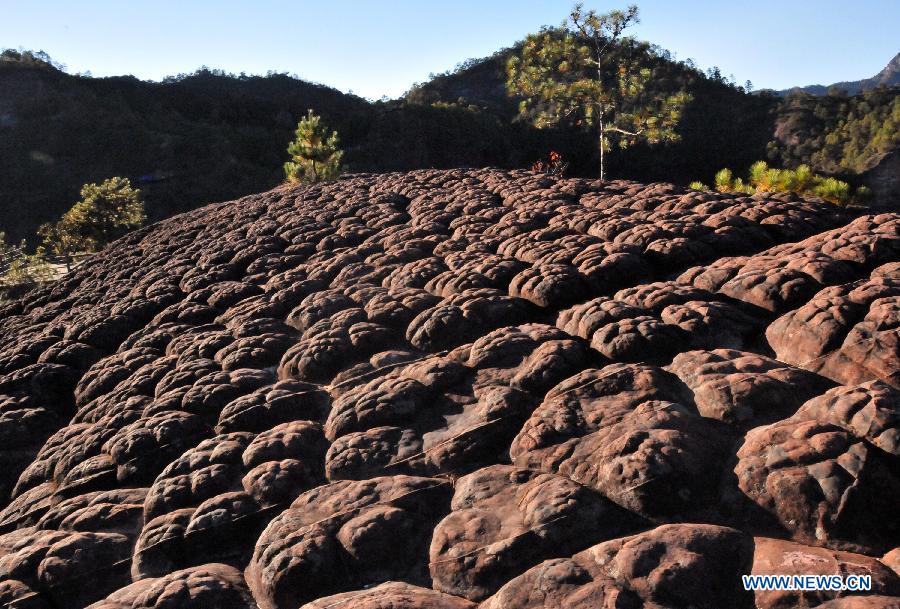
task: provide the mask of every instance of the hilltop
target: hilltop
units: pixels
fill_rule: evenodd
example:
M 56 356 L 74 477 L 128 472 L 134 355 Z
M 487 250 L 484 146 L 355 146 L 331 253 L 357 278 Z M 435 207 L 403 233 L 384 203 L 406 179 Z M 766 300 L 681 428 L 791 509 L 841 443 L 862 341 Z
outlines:
M 207 201 L 224 200 L 274 187 L 284 178 L 281 169 L 296 122 L 312 107 L 340 135 L 348 169 L 355 172 L 486 166 L 525 168 L 554 150 L 562 153 L 573 176 L 595 176 L 598 148 L 593 133 L 572 128 L 538 129 L 516 118 L 518 100 L 507 95 L 504 84 L 506 60 L 518 49 L 515 45 L 486 58 L 470 60 L 411 89 L 402 99 L 374 102 L 284 74 L 261 76 L 231 75 L 206 68 L 159 82 L 144 82 L 131 77 L 96 78 L 67 74 L 45 56 L 6 51 L 0 64 L 0 152 L 5 164 L 0 176 L 0 227 L 12 242 L 32 238 L 40 223 L 54 220 L 77 200 L 80 185 L 117 175 L 127 177 L 144 192 L 149 216 L 154 221 L 197 207 Z M 819 153 L 824 162 L 812 163 L 818 171 L 835 171 L 854 186 L 868 180 L 858 172 L 871 168 L 896 147 L 896 128 L 874 148 L 859 150 L 849 166 L 842 165 L 839 153 L 847 136 L 832 121 L 822 126 L 805 117 L 815 114 L 815 107 L 798 115 L 795 102 L 742 90 L 713 69 L 706 73 L 645 42 L 629 49 L 653 73 L 652 87 L 668 92 L 687 91 L 692 97 L 677 128 L 681 141 L 653 147 L 638 145 L 609 155 L 610 176 L 647 182 L 662 181 L 687 184 L 695 180 L 711 182 L 715 172 L 726 166 L 739 173 L 758 159 L 778 159 L 791 168 Z M 879 123 L 896 89 L 856 104 L 858 120 Z M 875 175 L 882 198 L 891 199 L 896 183 Z M 825 145 L 831 132 L 837 141 Z
M 900 281 L 900 214 L 858 215 L 824 202 L 771 193 L 744 195 L 689 191 L 671 184 L 563 179 L 526 171 L 479 169 L 355 175 L 310 187 L 287 187 L 197 209 L 131 233 L 64 276 L 0 310 L 0 605 L 41 609 L 322 609 L 334 607 L 416 609 L 532 609 L 587 607 L 778 609 L 806 604 L 826 609 L 892 609 L 900 592 L 896 499 L 900 494 Z M 740 575 L 850 573 L 872 576 L 871 596 L 844 596 L 844 592 L 746 592 Z
M 881 70 L 872 77 L 855 81 L 844 81 L 826 85 L 819 85 L 799 86 L 776 92 L 780 95 L 785 95 L 800 92 L 816 95 L 825 95 L 831 90 L 843 91 L 850 95 L 854 95 L 880 87 L 891 87 L 900 85 L 900 52 Z
M 515 119 L 517 100 L 506 95 L 504 65 L 512 48 L 488 58 L 470 61 L 463 70 L 436 78 L 396 101 L 372 102 L 283 74 L 264 76 L 231 75 L 208 69 L 151 83 L 128 77 L 98 78 L 64 73 L 48 59 L 0 62 L 0 151 L 9 169 L 0 174 L 0 216 L 11 240 L 31 236 L 40 223 L 57 217 L 76 200 L 80 185 L 115 175 L 128 177 L 145 191 L 150 217 L 158 220 L 213 200 L 223 200 L 276 186 L 282 178 L 281 167 L 296 122 L 312 107 L 340 136 L 351 171 L 383 171 L 474 166 L 527 167 L 553 149 L 564 153 L 574 175 L 593 175 L 598 162 L 594 135 L 571 129 L 539 130 Z M 657 71 L 656 86 L 673 89 L 688 88 L 696 98 L 684 114 L 683 143 L 653 151 L 641 146 L 612 157 L 613 174 L 624 178 L 683 182 L 713 174 L 724 163 L 741 168 L 762 157 L 771 134 L 770 103 L 679 63 L 646 45 L 637 49 Z

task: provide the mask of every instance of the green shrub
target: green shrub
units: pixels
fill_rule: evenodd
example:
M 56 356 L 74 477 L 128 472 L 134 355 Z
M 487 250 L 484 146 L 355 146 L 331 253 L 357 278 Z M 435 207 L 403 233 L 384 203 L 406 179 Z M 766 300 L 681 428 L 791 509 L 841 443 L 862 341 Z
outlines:
M 5 233 L 0 230 L 0 264 L 5 269 L 0 277 L 0 303 L 11 297 L 20 296 L 37 285 L 54 278 L 55 274 L 52 268 L 46 259 L 43 248 L 39 247 L 34 254 L 25 254 L 25 242 L 23 241 L 17 246 L 11 245 L 6 242 Z
M 763 161 L 758 161 L 750 166 L 746 183 L 739 177 L 735 179 L 731 170 L 723 167 L 715 176 L 715 190 L 722 192 L 739 192 L 751 194 L 759 192 L 790 192 L 802 195 L 818 197 L 839 205 L 859 204 L 869 196 L 869 190 L 862 186 L 852 193 L 849 184 L 832 177 L 828 177 L 816 174 L 806 165 L 800 165 L 795 170 L 771 168 Z M 698 190 L 709 190 L 700 181 L 690 183 L 690 188 Z
M 39 247 L 34 254 L 26 254 L 14 260 L 3 277 L 4 282 L 11 286 L 28 289 L 38 284 L 55 278 L 55 273 L 46 258 L 43 248 Z

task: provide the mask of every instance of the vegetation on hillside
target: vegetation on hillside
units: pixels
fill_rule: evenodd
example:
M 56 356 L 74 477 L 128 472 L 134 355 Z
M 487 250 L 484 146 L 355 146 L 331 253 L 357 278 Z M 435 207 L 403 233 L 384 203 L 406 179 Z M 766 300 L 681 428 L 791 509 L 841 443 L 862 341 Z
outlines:
M 773 140 L 769 146 L 769 158 L 790 167 L 807 164 L 817 171 L 836 174 L 843 173 L 861 173 L 874 165 L 882 154 L 900 147 L 900 85 L 889 88 L 878 88 L 853 96 L 833 90 L 824 96 L 815 96 L 805 93 L 793 93 L 782 102 L 778 112 Z
M 777 98 L 769 94 L 749 95 L 749 86 L 739 86 L 715 67 L 703 73 L 689 60 L 678 60 L 668 51 L 644 42 L 629 39 L 614 49 L 612 59 L 624 53 L 641 68 L 650 70 L 650 76 L 645 85 L 645 96 L 655 98 L 682 94 L 690 98 L 682 109 L 675 131 L 680 137 L 678 141 L 655 145 L 642 142 L 625 149 L 614 149 L 605 159 L 609 176 L 647 181 L 669 181 L 685 183 L 693 176 L 713 174 L 723 163 L 744 168 L 765 155 L 766 147 L 772 136 Z M 483 114 L 493 116 L 507 129 L 533 127 L 530 119 L 519 115 L 519 106 L 523 98 L 510 95 L 507 89 L 507 65 L 511 57 L 522 57 L 524 42 L 520 42 L 483 59 L 462 61 L 454 70 L 433 76 L 428 82 L 415 85 L 405 96 L 406 104 L 424 106 L 439 103 L 477 106 Z M 570 172 L 574 175 L 587 176 L 596 175 L 599 162 L 596 134 L 565 121 L 557 127 L 540 131 L 549 146 L 526 162 L 531 163 L 551 149 L 561 152 L 570 162 Z
M 715 174 L 715 190 L 722 192 L 738 192 L 750 194 L 761 192 L 789 192 L 801 195 L 817 197 L 841 205 L 864 202 L 868 193 L 864 187 L 852 191 L 848 183 L 832 177 L 824 176 L 814 173 L 808 165 L 801 165 L 792 170 L 772 168 L 764 161 L 758 161 L 750 167 L 746 180 L 740 177 L 735 177 L 731 169 L 723 168 Z M 689 187 L 699 190 L 712 190 L 701 182 L 692 182 Z
M 284 164 L 285 175 L 288 181 L 298 183 L 314 183 L 336 179 L 342 171 L 341 163 L 344 153 L 339 147 L 338 135 L 335 130 L 328 134 L 328 129 L 321 121 L 321 117 L 309 109 L 306 117 L 300 120 L 295 131 L 295 139 L 289 143 L 287 150 L 292 159 Z
M 39 225 L 62 216 L 85 182 L 98 182 L 113 174 L 128 177 L 143 191 L 150 220 L 158 220 L 211 201 L 226 200 L 273 187 L 283 179 L 284 146 L 308 107 L 326 108 L 322 116 L 358 147 L 371 129 L 372 106 L 364 100 L 278 73 L 263 77 L 236 76 L 205 69 L 158 83 L 140 81 L 132 77 L 90 78 L 48 69 L 0 62 L 0 157 L 5 161 L 0 176 L 0 225 L 12 237 L 33 239 Z M 28 214 L 15 213 L 22 209 L 30 210 Z
M 65 69 L 64 65 L 54 61 L 44 50 L 36 51 L 21 49 L 17 50 L 13 49 L 5 49 L 0 52 L 0 64 L 6 64 L 34 68 L 60 71 Z
M 400 100 L 372 102 L 284 74 L 236 75 L 205 68 L 156 82 L 145 82 L 129 76 L 102 78 L 68 74 L 44 53 L 19 50 L 0 52 L 0 157 L 5 161 L 0 176 L 0 227 L 14 240 L 27 238 L 33 248 L 39 225 L 59 219 L 85 182 L 98 182 L 111 175 L 127 176 L 142 191 L 150 222 L 214 201 L 225 200 L 274 187 L 284 178 L 284 146 L 309 108 L 316 108 L 328 126 L 339 132 L 347 171 L 372 172 L 468 166 L 528 167 L 554 150 L 567 159 L 569 175 L 596 176 L 600 150 L 596 131 L 565 121 L 539 130 L 529 116 L 520 116 L 521 96 L 509 95 L 507 67 L 510 58 L 523 56 L 524 40 L 485 59 L 473 59 L 412 89 Z M 897 147 L 896 90 L 867 94 L 864 99 L 789 101 L 765 93 L 751 94 L 715 68 L 702 73 L 694 64 L 648 43 L 624 38 L 607 49 L 609 65 L 625 64 L 641 86 L 635 105 L 616 108 L 626 120 L 646 100 L 684 99 L 672 130 L 680 139 L 651 143 L 627 138 L 628 148 L 606 147 L 605 172 L 614 178 L 685 183 L 698 176 L 709 180 L 722 165 L 743 173 L 757 159 L 767 158 L 775 165 L 794 168 L 803 162 L 819 173 L 838 173 L 840 178 L 855 185 L 852 173 L 868 166 L 886 150 Z M 615 89 L 619 75 L 610 72 L 608 85 Z
M 77 258 L 100 250 L 108 244 L 142 225 L 146 219 L 140 191 L 132 187 L 128 178 L 113 177 L 102 182 L 82 185 L 81 200 L 74 204 L 57 222 L 42 224 L 37 233 L 43 242 L 30 253 L 25 239 L 14 245 L 7 242 L 5 231 L 0 231 L 0 301 L 23 294 L 37 285 L 55 278 L 63 265 L 66 271 L 70 271 Z M 52 263 L 58 263 L 56 270 Z
M 540 128 L 561 123 L 596 129 L 598 135 L 599 177 L 605 179 L 605 153 L 615 146 L 623 149 L 642 140 L 651 144 L 678 140 L 676 129 L 682 109 L 691 96 L 682 91 L 670 92 L 648 86 L 652 74 L 651 69 L 643 64 L 644 55 L 634 52 L 633 40 L 624 36 L 625 30 L 638 22 L 638 8 L 634 4 L 624 11 L 617 10 L 602 15 L 576 4 L 563 28 L 545 30 L 526 39 L 520 54 L 512 56 L 507 63 L 507 88 L 513 94 L 522 97 L 518 112 Z
M 142 225 L 147 220 L 139 189 L 134 189 L 127 178 L 113 177 L 98 183 L 85 184 L 81 190 L 81 199 L 56 222 L 42 225 L 38 232 L 43 241 L 43 247 L 62 258 L 69 269 L 75 254 L 96 252 L 110 243 Z
M 38 284 L 53 278 L 54 273 L 44 254 L 44 249 L 39 247 L 32 255 L 27 253 L 25 241 L 14 244 L 8 243 L 5 231 L 0 231 L 0 303 L 10 298 L 18 296 L 26 292 Z
M 0 178 L 0 225 L 12 238 L 28 238 L 34 244 L 37 226 L 60 217 L 85 181 L 97 182 L 111 175 L 128 176 L 144 193 L 149 220 L 155 221 L 211 201 L 226 200 L 272 188 L 283 180 L 284 147 L 309 107 L 316 108 L 325 123 L 340 133 L 345 163 L 349 171 L 372 172 L 467 166 L 525 167 L 551 149 L 561 149 L 574 158 L 590 155 L 590 142 L 581 136 L 557 130 L 539 131 L 529 126 L 509 122 L 470 104 L 442 103 L 423 105 L 399 101 L 374 103 L 283 74 L 263 76 L 230 75 L 206 69 L 157 83 L 140 81 L 132 77 L 90 78 L 48 69 L 0 63 L 0 156 L 5 162 Z M 15 213 L 27 208 L 30 214 Z

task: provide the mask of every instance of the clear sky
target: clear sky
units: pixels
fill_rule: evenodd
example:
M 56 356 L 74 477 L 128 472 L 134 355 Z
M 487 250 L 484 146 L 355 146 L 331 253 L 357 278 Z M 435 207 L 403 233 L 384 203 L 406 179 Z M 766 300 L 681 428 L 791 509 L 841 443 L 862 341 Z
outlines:
M 371 98 L 398 97 L 411 86 L 468 58 L 486 56 L 543 26 L 561 23 L 572 4 L 569 0 L 292 0 L 216 0 L 103 0 L 0 0 L 0 47 L 43 49 L 73 72 L 91 71 L 94 76 L 132 74 L 140 78 L 158 80 L 167 75 L 192 71 L 201 66 L 254 74 L 283 71 Z M 900 0 L 756 0 L 752 2 L 729 0 L 638 0 L 642 19 L 633 34 L 673 51 L 679 59 L 693 58 L 701 69 L 717 65 L 740 83 L 750 79 L 756 88 L 782 88 L 864 78 L 876 74 L 900 49 Z M 629 3 L 588 0 L 586 6 L 603 12 Z

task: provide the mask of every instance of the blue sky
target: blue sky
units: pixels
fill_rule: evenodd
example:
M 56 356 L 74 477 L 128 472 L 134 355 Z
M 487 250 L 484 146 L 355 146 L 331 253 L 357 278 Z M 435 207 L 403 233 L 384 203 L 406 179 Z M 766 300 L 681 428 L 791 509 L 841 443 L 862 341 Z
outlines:
M 430 72 L 441 72 L 470 57 L 486 56 L 546 24 L 561 23 L 571 6 L 570 0 L 368 0 L 291 1 L 259 0 L 205 2 L 188 0 L 116 1 L 0 0 L 0 47 L 43 49 L 73 72 L 91 71 L 95 76 L 129 74 L 153 80 L 205 66 L 260 75 L 270 70 L 283 71 L 371 98 L 400 96 L 414 82 L 426 80 Z M 641 20 L 633 34 L 673 51 L 679 59 L 693 58 L 702 69 L 715 65 L 741 83 L 750 79 L 756 88 L 774 88 L 857 79 L 875 75 L 900 49 L 897 25 L 900 21 L 900 0 L 758 0 L 751 2 L 699 0 L 640 0 Z M 585 1 L 587 7 L 603 11 L 624 6 L 625 2 Z

